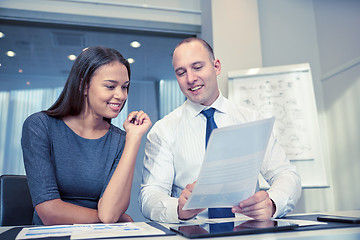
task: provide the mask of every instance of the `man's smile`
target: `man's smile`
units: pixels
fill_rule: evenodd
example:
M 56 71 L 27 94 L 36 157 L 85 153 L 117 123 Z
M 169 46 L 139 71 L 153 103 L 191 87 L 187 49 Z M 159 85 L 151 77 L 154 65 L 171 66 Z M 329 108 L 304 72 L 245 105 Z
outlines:
M 195 86 L 195 87 L 188 89 L 191 91 L 196 91 L 202 88 L 204 86 L 202 85 L 198 85 L 200 86 Z

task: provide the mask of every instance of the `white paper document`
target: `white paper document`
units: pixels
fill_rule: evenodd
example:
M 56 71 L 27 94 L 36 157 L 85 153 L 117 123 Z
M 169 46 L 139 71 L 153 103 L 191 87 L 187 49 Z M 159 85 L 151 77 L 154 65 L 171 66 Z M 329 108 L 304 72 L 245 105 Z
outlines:
M 85 229 L 89 226 L 87 225 L 57 225 L 53 226 L 47 226 L 37 227 L 23 228 L 19 233 L 16 238 L 16 240 L 21 239 L 36 239 L 40 238 L 53 237 L 70 236 L 73 231 L 80 231 L 85 228 Z
M 140 236 L 144 236 L 165 235 L 165 232 L 150 225 L 144 222 L 129 222 L 125 223 L 105 224 L 86 224 L 64 225 L 59 225 L 38 227 L 24 228 L 20 231 L 16 238 L 17 239 L 37 239 L 42 238 L 53 237 L 70 236 L 71 239 L 87 239 L 102 238 L 123 237 Z
M 92 224 L 92 228 L 85 231 L 76 231 L 71 234 L 71 239 L 83 239 L 106 238 L 124 237 L 147 236 L 154 236 L 165 235 L 165 232 L 150 225 L 144 222 L 127 222 L 129 223 L 107 224 L 102 224 L 105 226 L 93 225 Z
M 273 127 L 275 118 L 261 120 L 228 127 L 214 129 L 209 139 L 203 164 L 201 169 L 195 186 L 188 200 L 183 208 L 184 210 L 217 207 L 231 207 L 236 205 L 241 201 L 246 199 L 255 193 L 258 176 L 260 172 L 261 165 L 264 158 L 268 143 Z

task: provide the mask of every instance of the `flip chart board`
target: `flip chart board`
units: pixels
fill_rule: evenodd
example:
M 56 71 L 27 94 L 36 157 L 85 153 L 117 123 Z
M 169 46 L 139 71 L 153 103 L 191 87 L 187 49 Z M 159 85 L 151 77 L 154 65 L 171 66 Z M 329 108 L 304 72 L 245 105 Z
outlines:
M 302 179 L 302 187 L 324 187 L 328 186 L 322 150 L 317 112 L 310 65 L 307 63 L 300 64 L 250 69 L 228 72 L 229 86 L 229 99 L 240 105 L 257 110 L 266 118 L 275 117 L 274 132 L 275 135 L 284 149 L 289 159 L 296 167 Z M 260 186 L 265 183 L 260 181 Z

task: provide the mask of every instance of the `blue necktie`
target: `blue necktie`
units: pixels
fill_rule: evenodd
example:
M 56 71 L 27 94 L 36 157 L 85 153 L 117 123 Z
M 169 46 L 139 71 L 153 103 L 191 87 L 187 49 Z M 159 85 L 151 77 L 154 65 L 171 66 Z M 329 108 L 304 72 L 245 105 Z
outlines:
M 217 128 L 217 126 L 214 120 L 214 115 L 215 109 L 213 108 L 209 108 L 209 109 L 201 111 L 202 114 L 207 118 L 206 131 L 206 142 L 205 147 L 207 147 L 207 144 L 211 133 L 213 129 Z
M 214 114 L 215 110 L 214 108 L 210 108 L 206 110 L 203 110 L 201 113 L 207 118 L 206 131 L 206 148 L 211 133 L 213 129 L 217 128 L 217 126 L 214 120 Z M 209 218 L 221 218 L 232 217 L 236 216 L 231 212 L 231 208 L 209 208 L 208 210 Z

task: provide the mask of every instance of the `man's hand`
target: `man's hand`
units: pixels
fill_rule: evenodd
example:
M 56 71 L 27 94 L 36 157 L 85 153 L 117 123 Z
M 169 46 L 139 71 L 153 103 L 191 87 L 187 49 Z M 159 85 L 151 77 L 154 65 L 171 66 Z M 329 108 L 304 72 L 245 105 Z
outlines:
M 195 216 L 201 212 L 205 210 L 203 209 L 198 209 L 186 210 L 182 210 L 192 191 L 196 183 L 196 181 L 191 184 L 188 184 L 184 190 L 182 192 L 178 200 L 178 210 L 177 208 L 178 214 L 178 218 L 181 220 L 185 220 L 193 218 Z
M 258 191 L 260 192 L 257 192 L 252 196 L 245 200 L 241 202 L 236 206 L 233 207 L 232 210 L 233 213 L 240 213 L 253 218 L 257 220 L 267 220 L 273 217 L 274 214 L 276 210 L 276 206 L 270 198 L 267 192 L 263 191 Z

